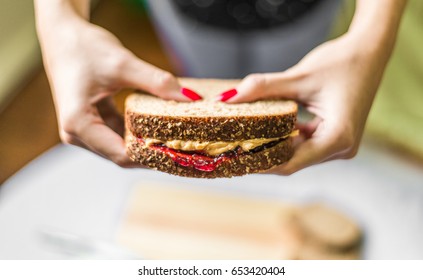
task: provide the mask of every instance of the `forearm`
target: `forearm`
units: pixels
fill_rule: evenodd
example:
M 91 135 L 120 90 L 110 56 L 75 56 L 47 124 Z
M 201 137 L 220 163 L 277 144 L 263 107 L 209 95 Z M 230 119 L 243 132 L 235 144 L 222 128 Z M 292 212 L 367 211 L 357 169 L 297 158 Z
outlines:
M 348 33 L 348 35 L 354 38 L 359 38 L 360 42 L 356 42 L 366 48 L 369 53 L 376 53 L 388 59 L 394 46 L 402 15 L 408 0 L 356 0 L 356 11 Z

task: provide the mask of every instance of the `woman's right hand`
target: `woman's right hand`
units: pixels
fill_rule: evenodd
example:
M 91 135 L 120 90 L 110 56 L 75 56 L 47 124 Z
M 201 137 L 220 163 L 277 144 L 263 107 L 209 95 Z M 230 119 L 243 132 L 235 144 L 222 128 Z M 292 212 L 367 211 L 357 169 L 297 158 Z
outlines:
M 58 22 L 56 27 L 51 27 L 50 32 L 46 32 L 47 27 L 37 26 L 42 48 L 44 63 L 53 94 L 58 120 L 61 139 L 66 143 L 73 144 L 90 150 L 112 161 L 121 166 L 131 166 L 132 164 L 125 152 L 125 143 L 123 139 L 124 125 L 123 118 L 117 111 L 113 102 L 113 96 L 120 88 L 132 88 L 146 91 L 165 99 L 171 99 L 181 101 L 192 101 L 201 97 L 197 96 L 186 96 L 177 80 L 173 75 L 139 59 L 135 55 L 125 48 L 113 34 L 76 16 L 65 22 Z

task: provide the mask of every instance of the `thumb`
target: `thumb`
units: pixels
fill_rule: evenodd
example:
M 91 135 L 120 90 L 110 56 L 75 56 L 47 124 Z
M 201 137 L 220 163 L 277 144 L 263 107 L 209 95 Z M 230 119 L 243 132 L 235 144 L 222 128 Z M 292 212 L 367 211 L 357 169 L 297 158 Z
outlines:
M 126 62 L 120 74 L 122 79 L 126 86 L 146 91 L 163 99 L 168 100 L 174 100 L 183 102 L 194 101 L 201 99 L 201 97 L 193 91 L 182 88 L 175 76 L 170 73 L 139 59 L 134 55 L 131 54 L 131 57 Z
M 232 93 L 232 97 L 228 99 L 224 100 L 225 98 L 220 100 L 230 103 L 252 102 L 261 99 L 277 98 L 290 99 L 297 99 L 299 82 L 300 77 L 290 72 L 286 71 L 284 72 L 256 74 L 251 74 L 244 78 Z M 234 91 L 237 94 L 233 95 Z

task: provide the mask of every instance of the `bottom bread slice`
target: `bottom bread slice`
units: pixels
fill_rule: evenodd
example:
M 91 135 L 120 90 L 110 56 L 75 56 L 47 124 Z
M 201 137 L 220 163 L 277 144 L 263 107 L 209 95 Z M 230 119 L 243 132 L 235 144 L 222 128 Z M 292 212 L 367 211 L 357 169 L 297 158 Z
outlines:
M 149 148 L 138 142 L 136 138 L 131 133 L 126 134 L 127 153 L 132 160 L 150 168 L 160 171 L 179 176 L 201 178 L 229 178 L 235 176 L 241 176 L 246 174 L 263 172 L 285 162 L 291 158 L 293 154 L 292 138 L 287 138 L 276 145 L 258 152 L 243 154 L 221 163 L 212 171 L 202 171 L 198 170 L 193 167 L 187 167 L 180 165 L 172 160 L 168 155 L 160 151 Z

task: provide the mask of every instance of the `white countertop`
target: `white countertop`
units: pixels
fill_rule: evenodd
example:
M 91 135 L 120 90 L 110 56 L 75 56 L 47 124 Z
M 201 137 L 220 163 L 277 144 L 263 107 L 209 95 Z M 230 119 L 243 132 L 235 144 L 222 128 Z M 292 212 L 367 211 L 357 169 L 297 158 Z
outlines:
M 63 259 L 69 257 L 65 253 L 53 249 L 43 241 L 42 233 L 51 229 L 113 244 L 128 195 L 132 187 L 146 180 L 151 181 L 176 182 L 190 188 L 210 191 L 235 193 L 241 195 L 278 198 L 282 201 L 303 203 L 313 201 L 325 202 L 347 213 L 361 224 L 365 232 L 364 259 L 423 259 L 423 174 L 421 167 L 413 165 L 402 158 L 378 146 L 364 143 L 357 157 L 353 160 L 332 162 L 313 167 L 288 177 L 269 175 L 251 175 L 239 178 L 210 180 L 182 178 L 148 170 L 136 169 L 122 169 L 107 161 L 79 148 L 61 145 L 55 147 L 32 162 L 5 183 L 0 192 L 0 259 Z

